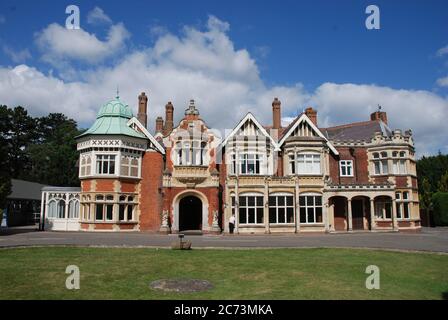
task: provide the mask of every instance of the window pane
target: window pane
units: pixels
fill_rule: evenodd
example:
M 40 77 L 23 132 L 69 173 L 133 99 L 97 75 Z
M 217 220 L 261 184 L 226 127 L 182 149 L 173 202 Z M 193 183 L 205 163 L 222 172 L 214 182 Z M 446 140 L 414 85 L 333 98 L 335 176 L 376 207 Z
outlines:
M 246 198 L 248 197 L 241 196 L 243 197 L 239 197 L 239 204 L 242 208 L 242 206 L 246 206 Z
M 122 221 L 124 220 L 125 205 L 124 204 L 120 204 L 119 207 L 119 220 Z
M 103 220 L 103 204 L 96 204 L 96 212 L 95 219 L 98 220 Z
M 248 223 L 255 223 L 255 209 L 253 208 L 249 208 L 248 211 Z
M 314 208 L 308 208 L 307 211 L 308 223 L 313 223 L 315 222 L 314 217 Z
M 259 197 L 256 197 L 257 202 L 257 206 L 263 206 L 263 197 L 261 196 L 257 196 Z
M 127 212 L 127 219 L 128 221 L 132 221 L 133 219 L 133 205 L 128 205 Z
M 277 223 L 276 214 L 276 209 L 274 208 L 270 208 L 269 211 L 269 222 L 272 223 Z
M 279 196 L 277 197 L 278 201 L 278 205 L 280 206 L 284 206 L 285 204 L 285 197 L 283 196 Z
M 294 223 L 294 209 L 292 208 L 287 208 L 287 223 Z
M 314 197 L 315 199 L 315 205 L 317 206 L 321 206 L 322 204 L 322 197 L 320 196 L 316 196 Z
M 323 219 L 322 221 L 322 207 L 316 207 L 316 222 L 318 223 L 322 223 Z
M 257 215 L 256 220 L 257 218 L 256 223 L 263 223 L 263 212 L 264 214 L 263 208 L 257 208 L 256 213 Z
M 300 210 L 300 222 L 302 223 L 306 223 L 306 209 L 303 207 L 301 207 Z
M 409 203 L 405 203 L 403 204 L 404 208 L 404 217 L 405 219 L 409 219 L 410 217 L 409 207 Z
M 314 197 L 312 196 L 307 196 L 306 199 L 307 206 L 313 206 L 314 204 Z
M 286 198 L 287 206 L 293 206 L 293 197 L 291 196 L 287 196 Z
M 113 218 L 113 205 L 107 205 L 106 208 L 107 214 L 106 219 L 108 220 L 112 220 Z
M 272 196 L 269 196 L 269 205 L 270 207 L 275 206 L 276 206 L 276 197 Z
M 247 200 L 248 202 L 247 201 L 248 206 L 255 206 L 255 197 L 251 196 L 249 196 L 248 198 L 247 196 Z
M 299 205 L 301 206 L 305 206 L 305 197 L 303 196 L 299 196 Z
M 285 220 L 285 209 L 283 208 L 278 208 L 278 223 L 283 223 L 287 222 Z
M 240 208 L 239 211 L 239 221 L 242 225 L 243 224 L 247 223 L 246 210 L 245 208 Z

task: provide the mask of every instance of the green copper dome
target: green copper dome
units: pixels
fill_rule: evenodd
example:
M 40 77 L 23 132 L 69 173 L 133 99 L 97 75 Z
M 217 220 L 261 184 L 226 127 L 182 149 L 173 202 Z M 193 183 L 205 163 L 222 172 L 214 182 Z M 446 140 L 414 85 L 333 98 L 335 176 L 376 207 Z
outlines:
M 88 130 L 79 136 L 80 137 L 87 135 L 124 135 L 141 138 L 146 138 L 146 136 L 142 133 L 133 129 L 127 125 L 128 122 L 133 116 L 131 109 L 128 105 L 119 100 L 119 96 L 115 99 L 110 101 L 101 107 L 94 123 Z
M 115 99 L 110 101 L 101 107 L 100 111 L 98 113 L 97 118 L 103 117 L 106 116 L 118 116 L 123 117 L 129 119 L 131 119 L 133 116 L 132 112 L 128 105 L 125 105 L 118 97 Z

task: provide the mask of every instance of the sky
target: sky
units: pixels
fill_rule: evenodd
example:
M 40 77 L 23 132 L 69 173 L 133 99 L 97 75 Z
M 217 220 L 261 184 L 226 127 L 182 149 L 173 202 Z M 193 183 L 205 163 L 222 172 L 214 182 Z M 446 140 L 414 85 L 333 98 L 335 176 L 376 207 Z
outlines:
M 211 128 L 232 129 L 249 110 L 261 122 L 268 125 L 272 122 L 271 102 L 275 96 L 282 101 L 282 116 L 285 124 L 309 105 L 318 110 L 318 122 L 321 127 L 365 120 L 381 105 L 388 115 L 390 127 L 413 131 L 418 156 L 448 152 L 448 17 L 448 1 L 349 1 L 250 1 L 74 1 L 19 1 L 1 0 L 0 5 L 0 103 L 13 107 L 22 104 L 34 117 L 60 111 L 79 122 L 80 127 L 87 128 L 92 124 L 101 105 L 114 98 L 118 86 L 120 98 L 131 106 L 136 114 L 138 94 L 143 91 L 149 95 L 148 124 L 153 130 L 156 116 L 163 115 L 166 102 L 172 101 L 175 108 L 175 121 L 179 121 L 190 99 L 194 99 L 202 117 Z M 80 30 L 70 30 L 65 27 L 66 7 L 73 4 L 80 9 Z M 372 3 L 380 9 L 380 29 L 366 29 L 366 7 Z

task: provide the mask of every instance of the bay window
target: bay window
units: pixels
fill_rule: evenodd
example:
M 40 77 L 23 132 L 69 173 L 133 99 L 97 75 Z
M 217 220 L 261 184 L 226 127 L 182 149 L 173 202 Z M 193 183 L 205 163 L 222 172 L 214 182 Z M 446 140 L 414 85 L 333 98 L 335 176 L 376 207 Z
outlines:
M 269 198 L 269 223 L 276 224 L 294 223 L 294 203 L 292 195 L 270 195 Z
M 386 152 L 382 152 L 380 153 L 376 152 L 373 154 L 374 162 L 374 174 L 377 175 L 383 175 L 388 174 L 388 165 L 387 154 Z
M 379 197 L 375 202 L 374 207 L 375 205 L 375 215 L 377 219 L 391 219 L 392 215 L 392 202 L 390 198 L 386 197 Z
M 175 160 L 176 165 L 184 165 L 188 166 L 190 165 L 195 166 L 204 165 L 206 148 L 206 143 L 199 140 L 188 140 L 184 141 L 178 141 L 176 144 L 176 162 Z
M 392 153 L 393 161 L 393 173 L 396 174 L 406 174 L 406 159 L 404 159 L 405 155 L 405 153 L 404 151 L 398 152 L 399 151 L 395 151 Z
M 105 174 L 103 175 L 111 174 L 115 174 L 115 155 L 103 155 L 99 154 L 97 155 L 96 156 L 96 174 Z
M 251 175 L 262 174 L 262 167 L 261 169 L 262 164 L 261 155 L 253 153 L 242 153 L 238 155 L 238 162 L 234 153 L 230 157 L 231 164 L 230 171 L 233 174 Z
M 306 224 L 321 223 L 323 222 L 322 209 L 322 196 L 318 195 L 299 195 L 300 219 L 300 223 Z
M 409 192 L 396 192 L 396 201 L 397 219 L 410 219 L 410 205 Z
M 290 174 L 321 174 L 321 158 L 319 153 L 304 153 L 300 153 L 294 154 L 289 155 L 289 162 Z

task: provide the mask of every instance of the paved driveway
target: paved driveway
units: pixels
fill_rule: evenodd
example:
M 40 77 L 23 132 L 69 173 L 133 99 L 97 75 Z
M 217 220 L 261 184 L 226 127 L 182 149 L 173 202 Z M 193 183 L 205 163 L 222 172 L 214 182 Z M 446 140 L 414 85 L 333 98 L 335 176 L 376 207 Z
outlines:
M 346 247 L 391 249 L 421 251 L 448 252 L 448 228 L 423 228 L 422 233 L 364 233 L 309 235 L 304 234 L 292 235 L 236 235 L 232 236 L 216 235 L 186 236 L 185 238 L 192 241 L 192 247 L 247 248 L 278 248 L 311 247 Z M 26 229 L 4 230 L 0 231 L 0 247 L 56 245 L 99 246 L 160 247 L 169 247 L 171 242 L 178 239 L 176 235 L 163 235 L 147 233 L 112 233 L 102 232 L 98 233 L 80 232 L 40 232 L 24 228 Z

